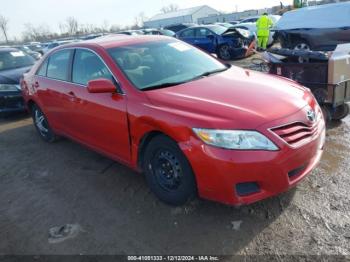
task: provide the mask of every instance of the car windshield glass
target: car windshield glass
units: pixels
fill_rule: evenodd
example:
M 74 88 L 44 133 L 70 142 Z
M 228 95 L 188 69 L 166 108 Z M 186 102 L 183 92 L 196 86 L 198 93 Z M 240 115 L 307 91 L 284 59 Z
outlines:
M 208 26 L 208 30 L 209 29 L 215 33 L 215 34 L 220 35 L 221 35 L 227 31 L 227 28 L 223 26 L 219 25 L 215 25 L 211 26 Z
M 0 71 L 8 70 L 12 69 L 25 67 L 33 65 L 35 63 L 35 59 L 28 55 L 26 55 L 23 51 L 15 50 L 11 50 L 13 51 L 1 52 L 0 53 Z
M 226 66 L 209 55 L 189 45 L 179 41 L 173 40 L 162 40 L 164 41 L 149 42 L 127 46 L 118 47 L 107 50 L 111 56 L 131 82 L 140 90 L 146 90 L 166 87 L 192 81 L 198 78 L 207 76 L 211 74 L 226 70 Z

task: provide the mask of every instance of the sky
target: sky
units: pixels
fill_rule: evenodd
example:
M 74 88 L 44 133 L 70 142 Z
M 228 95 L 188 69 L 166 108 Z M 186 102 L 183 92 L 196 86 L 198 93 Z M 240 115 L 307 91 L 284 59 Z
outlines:
M 208 5 L 220 11 L 228 12 L 232 12 L 236 10 L 241 11 L 249 9 L 257 9 L 279 5 L 280 0 L 183 0 L 149 0 L 145 1 L 127 0 L 29 0 L 0 0 L 0 14 L 9 20 L 9 35 L 11 40 L 15 37 L 20 39 L 25 28 L 23 24 L 30 23 L 35 26 L 42 25 L 46 25 L 52 32 L 59 32 L 59 23 L 65 21 L 67 17 L 72 16 L 76 18 L 80 24 L 91 24 L 102 25 L 106 20 L 110 25 L 115 24 L 123 26 L 133 24 L 135 16 L 142 12 L 148 17 L 151 17 L 159 12 L 162 7 L 171 4 L 176 4 L 181 8 L 185 8 L 202 5 Z M 291 4 L 292 0 L 281 0 L 285 4 Z M 0 34 L 0 41 L 4 37 Z

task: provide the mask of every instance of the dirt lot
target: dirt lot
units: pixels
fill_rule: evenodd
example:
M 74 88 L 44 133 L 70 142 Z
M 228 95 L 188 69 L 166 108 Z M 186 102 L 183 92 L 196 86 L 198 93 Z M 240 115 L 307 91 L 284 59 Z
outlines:
M 53 144 L 44 143 L 36 133 L 30 118 L 24 115 L 0 120 L 0 254 L 219 254 L 297 254 L 312 255 L 327 254 L 350 255 L 350 197 L 349 193 L 350 181 L 350 116 L 342 122 L 332 124 L 328 130 L 326 148 L 320 166 L 296 188 L 280 196 L 249 206 L 236 208 L 201 200 L 196 200 L 186 206 L 178 208 L 170 207 L 159 202 L 147 188 L 144 178 L 131 170 L 75 143 L 65 139 Z M 65 238 L 53 238 L 49 233 L 55 227 L 71 223 L 73 232 Z

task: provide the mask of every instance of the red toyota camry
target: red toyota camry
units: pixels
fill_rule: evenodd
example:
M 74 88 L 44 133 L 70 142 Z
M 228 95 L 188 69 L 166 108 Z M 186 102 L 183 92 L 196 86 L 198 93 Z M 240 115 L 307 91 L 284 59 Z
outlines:
M 173 38 L 158 36 L 107 36 L 98 39 L 59 47 L 49 53 L 25 75 L 21 84 L 26 104 L 33 117 L 35 126 L 40 136 L 47 142 L 53 142 L 59 136 L 68 137 L 134 169 L 144 173 L 151 189 L 158 198 L 167 203 L 175 205 L 183 204 L 197 194 L 201 197 L 233 205 L 248 204 L 283 192 L 294 186 L 308 174 L 320 160 L 325 140 L 325 123 L 319 106 L 309 90 L 289 80 L 227 65 L 194 47 Z

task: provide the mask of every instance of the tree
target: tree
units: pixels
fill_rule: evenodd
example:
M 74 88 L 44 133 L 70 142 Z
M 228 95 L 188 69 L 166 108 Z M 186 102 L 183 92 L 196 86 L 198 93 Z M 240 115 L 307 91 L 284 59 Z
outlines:
M 53 37 L 53 35 L 50 31 L 48 26 L 45 24 L 44 24 L 37 26 L 33 26 L 32 24 L 28 23 L 24 25 L 25 29 L 25 31 L 21 34 L 23 35 L 23 39 L 25 42 L 32 41 L 45 41 Z
M 0 29 L 2 32 L 5 38 L 6 42 L 7 44 L 8 42 L 8 26 L 9 20 L 3 16 L 1 14 L 0 17 Z
M 138 29 L 143 27 L 144 23 L 147 19 L 147 18 L 144 13 L 145 12 L 142 12 L 138 14 L 138 15 L 134 17 L 134 24 L 132 25 L 132 29 Z
M 68 17 L 66 20 L 67 30 L 69 35 L 72 36 L 77 34 L 78 32 L 78 26 L 79 28 L 78 21 L 73 17 Z
M 104 34 L 105 33 L 109 32 L 111 27 L 108 21 L 109 20 L 104 20 L 102 25 L 101 26 L 101 30 Z
M 67 25 L 63 23 L 59 23 L 59 27 L 58 25 L 60 32 L 60 34 L 63 35 L 67 33 Z
M 117 24 L 113 24 L 110 28 L 110 32 L 113 33 L 117 32 L 122 31 L 123 28 L 119 25 Z
M 166 13 L 173 12 L 179 10 L 179 9 L 178 5 L 174 4 L 170 4 L 170 5 L 162 7 L 160 10 L 162 13 Z

